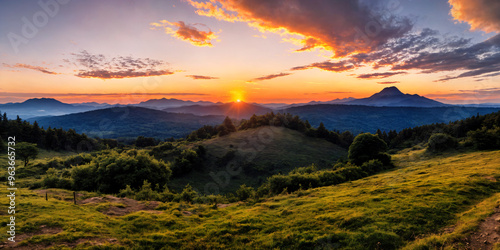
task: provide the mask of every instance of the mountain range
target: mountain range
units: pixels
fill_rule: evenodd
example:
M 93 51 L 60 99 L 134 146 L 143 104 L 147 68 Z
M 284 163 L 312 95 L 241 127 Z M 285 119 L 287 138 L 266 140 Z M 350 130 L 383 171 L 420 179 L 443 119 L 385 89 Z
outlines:
M 301 119 L 307 120 L 316 128 L 322 121 L 327 129 L 342 131 L 348 130 L 356 134 L 362 132 L 375 132 L 377 128 L 385 131 L 394 130 L 400 130 L 426 124 L 448 122 L 463 119 L 478 114 L 486 114 L 500 110 L 500 107 L 462 106 L 449 105 L 417 95 L 405 94 L 395 87 L 389 87 L 369 97 L 361 99 L 348 98 L 322 102 L 313 102 L 298 104 L 287 104 L 281 107 L 279 103 L 272 104 L 273 108 L 262 104 L 241 102 L 221 103 L 184 101 L 176 99 L 154 99 L 134 105 L 114 105 L 94 103 L 68 104 L 49 98 L 31 99 L 21 103 L 10 103 L 0 105 L 0 111 L 7 112 L 11 120 L 18 114 L 21 118 L 39 122 L 39 126 L 50 127 L 61 127 L 65 129 L 75 129 L 78 133 L 82 133 L 103 138 L 136 137 L 140 135 L 159 138 L 182 137 L 204 125 L 219 125 L 226 116 L 236 120 L 249 119 L 253 114 L 260 115 L 270 112 L 279 112 L 299 115 Z

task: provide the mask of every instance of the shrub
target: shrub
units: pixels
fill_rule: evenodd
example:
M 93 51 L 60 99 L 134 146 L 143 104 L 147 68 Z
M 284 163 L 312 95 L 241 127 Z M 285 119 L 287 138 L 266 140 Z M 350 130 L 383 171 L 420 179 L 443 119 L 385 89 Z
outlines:
M 147 180 L 144 180 L 143 185 L 140 190 L 136 193 L 135 198 L 138 200 L 148 200 L 146 201 L 158 200 L 158 193 L 152 190 L 151 185 Z
M 378 155 L 387 151 L 387 144 L 381 139 L 377 136 L 369 133 L 363 133 L 355 137 L 353 143 L 349 146 L 348 157 L 350 161 L 357 165 L 362 165 L 363 163 L 373 159 L 377 159 L 377 157 L 381 157 Z
M 125 189 L 121 189 L 118 195 L 118 197 L 122 197 L 135 198 L 135 192 L 131 189 L 130 185 L 126 185 L 126 188 Z
M 458 142 L 457 139 L 449 135 L 441 133 L 436 133 L 431 136 L 428 141 L 428 146 L 427 150 L 430 152 L 442 152 L 450 149 L 454 149 L 458 146 Z
M 476 148 L 481 150 L 488 149 L 495 149 L 500 148 L 500 128 L 497 127 L 493 129 L 489 129 L 489 130 L 485 128 L 479 129 L 475 131 L 469 131 L 467 134 L 468 137 L 472 142 Z
M 189 185 L 191 184 L 187 184 L 180 195 L 180 200 L 188 202 L 192 202 L 197 195 L 197 192 Z
M 254 196 L 255 190 L 254 191 L 253 187 L 249 187 L 244 184 L 239 187 L 239 188 L 236 192 L 236 194 L 238 198 L 240 201 L 244 201 Z

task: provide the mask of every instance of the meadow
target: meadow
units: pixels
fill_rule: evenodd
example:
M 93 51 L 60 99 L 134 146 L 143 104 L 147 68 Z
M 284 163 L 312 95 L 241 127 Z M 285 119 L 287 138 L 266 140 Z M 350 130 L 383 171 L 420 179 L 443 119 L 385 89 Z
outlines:
M 471 234 L 478 230 L 482 221 L 495 212 L 495 208 L 499 206 L 500 151 L 453 151 L 434 155 L 416 147 L 403 150 L 392 156 L 396 168 L 366 178 L 337 185 L 296 191 L 265 198 L 259 198 L 225 204 L 209 204 L 182 202 L 159 202 L 147 201 L 139 202 L 146 210 L 135 211 L 127 198 L 117 199 L 102 198 L 90 203 L 91 197 L 107 197 L 103 194 L 88 192 L 78 192 L 78 205 L 73 205 L 72 192 L 60 189 L 36 190 L 20 189 L 16 220 L 18 247 L 63 249 L 68 248 L 120 249 L 137 248 L 192 249 L 234 248 L 239 249 L 271 248 L 276 249 L 302 248 L 317 249 L 462 249 L 475 242 Z M 111 210 L 128 210 L 132 212 L 109 216 Z M 2 223 L 3 228 L 7 223 L 6 209 L 2 209 Z M 6 186 L 1 185 L 1 195 L 6 195 Z M 1 206 L 6 208 L 8 204 L 3 200 Z M 50 199 L 45 201 L 45 191 Z M 46 162 L 49 158 L 37 160 Z

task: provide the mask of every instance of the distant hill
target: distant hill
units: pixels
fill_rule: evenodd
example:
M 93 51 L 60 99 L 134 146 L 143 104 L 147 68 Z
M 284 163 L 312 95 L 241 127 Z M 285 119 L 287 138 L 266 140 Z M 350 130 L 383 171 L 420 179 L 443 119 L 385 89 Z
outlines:
M 171 185 L 177 189 L 181 189 L 188 183 L 202 192 L 205 184 L 215 181 L 209 173 L 212 172 L 216 176 L 225 170 L 224 175 L 230 175 L 227 171 L 227 163 L 231 161 L 235 168 L 241 168 L 241 172 L 234 176 L 229 176 L 228 184 L 219 186 L 221 192 L 233 192 L 242 184 L 257 186 L 261 184 L 271 175 L 281 173 L 285 174 L 295 168 L 307 166 L 314 162 L 320 168 L 328 168 L 341 157 L 347 157 L 346 149 L 340 147 L 323 139 L 309 137 L 297 131 L 281 127 L 274 127 L 266 126 L 253 129 L 240 131 L 224 136 L 204 141 L 200 144 L 205 147 L 207 152 L 204 170 L 193 171 L 183 177 L 172 180 Z M 234 151 L 234 157 L 229 157 L 230 151 Z M 221 173 L 221 181 L 226 181 Z
M 467 118 L 477 114 L 486 114 L 498 111 L 500 108 L 482 108 L 451 106 L 447 107 L 421 108 L 423 107 L 378 107 L 354 105 L 347 105 L 323 104 L 319 105 L 311 105 L 289 108 L 282 111 L 300 116 L 301 119 L 309 121 L 313 126 L 317 127 L 322 121 L 327 129 L 343 131 L 348 130 L 354 133 L 367 132 L 375 133 L 378 128 L 384 131 L 395 130 L 399 131 L 403 129 L 427 124 L 448 122 Z
M 378 106 L 395 107 L 438 107 L 449 106 L 449 105 L 415 94 L 414 95 L 402 93 L 397 87 L 387 87 L 380 92 L 373 95 L 367 98 L 357 99 L 345 102 L 345 104 L 356 105 Z
M 14 103 L 0 104 L 0 112 L 6 112 L 9 118 L 12 119 L 19 115 L 23 119 L 27 119 L 32 117 L 41 116 L 47 116 L 62 115 L 71 113 L 82 112 L 92 110 L 97 108 L 91 105 L 80 105 L 70 104 L 64 103 L 52 98 L 33 98 L 20 103 Z
M 43 128 L 54 127 L 68 129 L 74 129 L 79 133 L 84 133 L 92 137 L 97 136 L 101 138 L 135 138 L 140 135 L 148 137 L 154 137 L 160 139 L 171 137 L 179 138 L 186 135 L 204 125 L 213 125 L 220 124 L 224 118 L 223 116 L 197 116 L 190 114 L 183 114 L 169 113 L 161 111 L 138 107 L 122 107 L 110 108 L 60 116 L 50 117 L 40 117 L 29 119 L 32 123 L 35 119 Z
M 164 111 L 178 113 L 184 113 L 198 115 L 219 115 L 228 116 L 232 118 L 239 119 L 246 119 L 250 118 L 253 114 L 260 115 L 273 111 L 271 109 L 254 104 L 251 104 L 243 102 L 233 102 L 231 103 L 220 104 L 206 105 L 207 106 L 199 105 L 193 105 L 175 108 L 171 108 L 163 109 Z
M 156 109 L 175 108 L 184 106 L 195 105 L 212 105 L 216 103 L 211 102 L 203 101 L 199 101 L 197 102 L 186 100 L 188 101 L 172 98 L 168 99 L 166 98 L 163 98 L 159 99 L 152 99 L 142 102 L 138 104 L 134 105 L 135 106 L 150 108 Z

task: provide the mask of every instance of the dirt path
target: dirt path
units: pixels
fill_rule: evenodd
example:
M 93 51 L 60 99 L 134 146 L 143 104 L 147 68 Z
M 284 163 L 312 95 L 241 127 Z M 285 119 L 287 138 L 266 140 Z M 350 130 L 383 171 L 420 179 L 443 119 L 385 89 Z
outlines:
M 107 208 L 101 211 L 103 213 L 107 215 L 114 216 L 122 216 L 133 212 L 142 211 L 142 210 L 151 212 L 156 213 L 161 213 L 161 211 L 154 210 L 160 203 L 156 201 L 145 202 L 141 202 L 133 199 L 125 198 L 120 198 L 109 195 L 102 197 L 94 197 L 79 201 L 78 200 L 78 204 L 91 204 L 104 203 L 108 202 L 111 203 Z
M 43 249 L 41 248 L 36 248 L 25 246 L 19 246 L 20 243 L 24 240 L 32 237 L 36 235 L 48 235 L 57 234 L 63 231 L 63 229 L 59 227 L 48 227 L 44 225 L 42 225 L 39 230 L 35 232 L 16 235 L 15 242 L 13 242 L 9 241 L 0 243 L 0 248 L 5 248 L 10 249 L 8 248 L 25 249 Z
M 500 242 L 500 207 L 497 207 L 492 215 L 487 218 L 480 224 L 479 229 L 475 232 L 471 234 L 467 240 L 468 245 L 468 249 L 472 249 L 476 250 L 477 249 L 488 250 L 492 249 L 494 244 Z

